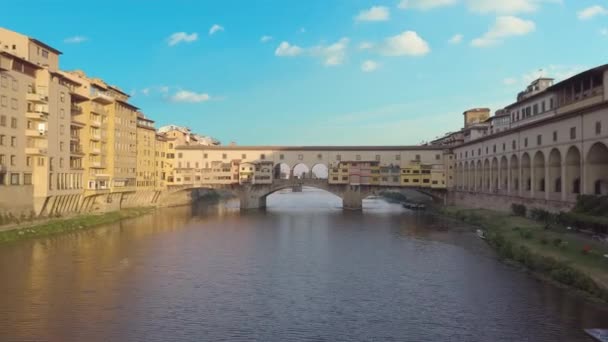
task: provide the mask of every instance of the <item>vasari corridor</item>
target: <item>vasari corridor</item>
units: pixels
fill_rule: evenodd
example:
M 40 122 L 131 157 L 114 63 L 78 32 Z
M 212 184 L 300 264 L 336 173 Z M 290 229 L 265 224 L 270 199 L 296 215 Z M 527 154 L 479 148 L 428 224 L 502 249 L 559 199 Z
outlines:
M 608 4 L 600 0 L 328 0 L 290 1 L 188 0 L 141 2 L 108 0 L 103 2 L 13 0 L 0 3 L 0 342 L 244 341 L 581 342 L 608 342 Z

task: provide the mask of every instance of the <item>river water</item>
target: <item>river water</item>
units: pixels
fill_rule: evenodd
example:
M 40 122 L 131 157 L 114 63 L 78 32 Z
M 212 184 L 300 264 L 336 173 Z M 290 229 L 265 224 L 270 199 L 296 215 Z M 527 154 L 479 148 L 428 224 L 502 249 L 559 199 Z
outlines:
M 588 327 L 608 327 L 608 309 L 566 291 L 544 283 L 498 260 L 493 252 L 465 226 L 428 214 L 413 213 L 378 199 L 365 200 L 363 213 L 342 212 L 338 198 L 320 191 L 306 189 L 301 193 L 280 193 L 269 197 L 267 211 L 240 213 L 235 202 L 164 209 L 147 216 L 82 232 L 14 243 L 0 246 L 0 341 L 535 341 L 591 341 L 581 330 Z

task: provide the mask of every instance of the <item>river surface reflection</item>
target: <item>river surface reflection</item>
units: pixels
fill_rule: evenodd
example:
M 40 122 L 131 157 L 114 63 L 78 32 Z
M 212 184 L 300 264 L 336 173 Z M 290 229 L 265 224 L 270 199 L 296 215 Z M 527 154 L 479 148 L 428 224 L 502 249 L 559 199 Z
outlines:
M 608 312 L 606 308 L 538 280 L 497 260 L 495 254 L 465 226 L 427 214 L 416 214 L 378 199 L 365 200 L 363 213 L 342 212 L 339 198 L 320 191 L 306 189 L 303 193 L 283 193 L 269 196 L 267 211 L 240 213 L 236 202 L 163 209 L 151 215 L 87 231 L 21 242 L 0 246 L 0 341 L 535 341 L 591 341 L 580 330 L 585 327 L 608 327 Z

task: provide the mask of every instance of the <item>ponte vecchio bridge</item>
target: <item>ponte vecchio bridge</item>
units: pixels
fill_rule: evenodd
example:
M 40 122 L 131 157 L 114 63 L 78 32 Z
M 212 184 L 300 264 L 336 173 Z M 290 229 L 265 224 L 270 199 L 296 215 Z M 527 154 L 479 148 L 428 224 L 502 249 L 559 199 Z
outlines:
M 166 196 L 187 196 L 197 189 L 218 189 L 229 190 L 239 197 L 242 209 L 265 208 L 267 196 L 279 190 L 296 186 L 309 186 L 325 190 L 342 198 L 344 209 L 361 209 L 363 198 L 387 189 L 410 188 L 436 197 L 443 197 L 446 189 L 451 186 L 453 162 L 453 158 L 449 151 L 437 146 L 178 146 L 174 157 L 173 174 L 168 179 L 170 189 Z M 320 174 L 312 171 L 320 168 Z M 307 172 L 296 172 L 300 168 Z

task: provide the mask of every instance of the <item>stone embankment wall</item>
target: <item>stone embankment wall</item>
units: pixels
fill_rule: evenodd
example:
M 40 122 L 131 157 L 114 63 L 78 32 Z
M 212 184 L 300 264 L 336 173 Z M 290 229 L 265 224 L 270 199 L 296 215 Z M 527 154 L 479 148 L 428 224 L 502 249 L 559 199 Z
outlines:
M 550 212 L 568 211 L 573 208 L 574 203 L 559 201 L 527 198 L 500 194 L 494 194 L 474 192 L 450 190 L 448 194 L 447 204 L 461 207 L 474 209 L 479 208 L 488 209 L 505 212 L 510 212 L 512 203 L 524 205 L 529 208 L 537 208 L 546 210 Z

